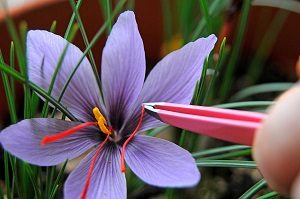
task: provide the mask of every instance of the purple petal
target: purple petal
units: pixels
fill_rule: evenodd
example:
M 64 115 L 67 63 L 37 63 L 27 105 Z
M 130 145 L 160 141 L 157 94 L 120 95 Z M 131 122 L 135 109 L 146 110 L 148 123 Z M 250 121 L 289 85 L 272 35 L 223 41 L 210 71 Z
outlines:
M 68 42 L 61 37 L 46 31 L 37 30 L 33 31 L 29 31 L 27 38 L 27 48 L 28 70 L 29 80 L 48 91 L 49 86 L 53 75 L 60 58 Z M 100 94 L 98 86 L 90 64 L 86 57 L 84 59 L 76 72 L 67 88 L 61 103 L 66 106 L 78 119 L 85 121 L 90 121 L 94 120 L 92 113 L 92 109 L 97 106 L 104 112 L 103 107 L 100 103 Z M 64 85 L 83 54 L 77 47 L 69 43 L 67 51 L 62 64 L 55 81 L 54 87 L 51 94 L 57 98 L 60 94 Z
M 115 199 L 126 199 L 126 183 L 125 176 L 120 170 L 120 154 L 119 150 L 116 145 L 111 144 L 105 145 L 96 162 L 87 194 L 87 198 Z M 64 199 L 75 199 L 80 197 L 86 180 L 88 171 L 93 157 L 95 153 L 95 150 L 82 160 L 79 166 L 71 173 L 66 182 L 64 188 Z
M 168 102 L 184 104 L 189 104 L 192 98 L 196 82 L 201 77 L 202 67 L 205 59 L 209 54 L 213 48 L 216 41 L 216 37 L 212 35 L 206 38 L 200 38 L 194 42 L 190 42 L 180 49 L 169 54 L 158 63 L 148 76 L 136 103 L 132 107 L 132 115 L 129 121 L 123 126 L 127 125 L 128 127 L 124 129 L 125 133 L 130 133 L 135 127 L 139 118 L 142 103 L 147 102 Z M 141 131 L 156 127 L 162 124 L 160 121 L 148 115 L 145 115 L 143 125 L 140 130 Z
M 100 142 L 97 135 L 97 130 L 93 127 L 88 127 L 82 130 L 60 140 L 45 145 L 41 145 L 41 141 L 43 137 L 61 132 L 80 124 L 77 122 L 72 122 L 55 119 L 39 118 L 34 119 L 27 119 L 6 128 L 0 133 L 0 141 L 4 149 L 6 150 L 15 156 L 32 164 L 43 166 L 49 166 L 61 163 L 68 159 L 72 159 L 80 155 Z
M 116 23 L 113 27 L 103 51 L 102 62 L 102 74 L 101 72 L 104 97 L 106 106 L 110 115 L 110 120 L 114 129 L 119 129 L 123 122 L 129 111 L 129 107 L 135 102 L 142 88 L 145 76 L 145 55 L 143 43 L 136 23 L 134 13 L 130 11 L 127 11 L 120 15 Z
M 133 172 L 144 181 L 149 184 L 156 186 L 163 187 L 181 187 L 194 186 L 199 182 L 200 178 L 200 174 L 195 162 L 190 153 L 184 149 L 168 141 L 157 138 L 146 136 L 136 136 L 132 142 L 128 145 L 126 149 L 125 158 L 126 162 Z

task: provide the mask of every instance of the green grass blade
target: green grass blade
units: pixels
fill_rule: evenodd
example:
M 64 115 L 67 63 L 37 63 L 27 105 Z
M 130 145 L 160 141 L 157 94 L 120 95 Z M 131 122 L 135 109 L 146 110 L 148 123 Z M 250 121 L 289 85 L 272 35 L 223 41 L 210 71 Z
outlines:
M 165 125 L 160 127 L 154 128 L 154 129 L 149 131 L 148 133 L 147 131 L 147 135 L 150 136 L 154 137 L 158 135 L 158 134 L 162 132 L 169 127 L 171 127 L 169 125 Z
M 267 107 L 272 105 L 276 103 L 273 101 L 245 101 L 243 102 L 237 102 L 221 104 L 215 105 L 215 107 L 224 108 L 245 108 L 254 107 L 265 106 Z
M 228 65 L 226 69 L 223 81 L 224 83 L 222 84 L 220 92 L 221 92 L 221 97 L 226 98 L 230 90 L 232 82 L 232 78 L 235 68 L 237 64 L 241 48 L 243 42 L 243 38 L 245 33 L 247 23 L 249 12 L 251 5 L 251 0 L 244 0 L 243 3 L 242 11 L 240 20 L 237 31 L 237 35 L 235 41 L 233 42 L 232 51 L 229 60 Z
M 50 32 L 55 33 L 56 32 L 57 22 L 58 21 L 54 20 L 51 25 L 50 30 Z
M 255 169 L 257 168 L 255 163 L 254 161 L 250 161 L 232 160 L 199 160 L 197 161 L 196 162 L 197 166 L 202 167 L 219 167 L 236 168 L 242 168 Z
M 90 43 L 89 43 L 85 29 L 79 13 L 77 8 L 74 2 L 74 0 L 69 0 L 71 6 L 75 15 L 76 20 L 78 24 L 82 37 L 85 44 L 86 48 L 88 47 Z M 88 54 L 92 67 L 93 71 L 97 81 L 99 87 L 100 89 L 101 83 L 100 77 L 99 77 L 97 68 L 92 51 L 92 49 L 89 49 Z M 107 25 L 108 27 L 110 23 L 111 25 L 111 20 L 109 20 Z
M 135 6 L 135 0 L 127 0 L 127 5 L 126 6 L 127 10 L 134 10 Z
M 66 160 L 59 172 L 59 173 L 53 184 L 53 187 L 50 193 L 49 198 L 50 199 L 54 198 L 56 192 L 58 187 L 59 187 L 59 185 L 61 182 L 66 166 L 68 162 L 68 160 Z
M 195 152 L 191 155 L 195 158 L 202 158 L 206 156 L 214 155 L 222 153 L 230 152 L 231 151 L 240 150 L 249 149 L 250 147 L 243 145 L 231 145 L 233 146 L 229 146 L 214 148 L 210 149 L 202 150 L 198 152 Z
M 267 182 L 263 179 L 262 179 L 245 192 L 242 196 L 239 197 L 239 199 L 250 199 L 254 197 L 259 191 L 267 186 Z
M 172 38 L 172 17 L 170 4 L 169 0 L 162 0 L 161 3 L 162 3 L 163 15 L 163 22 L 164 36 L 164 40 L 165 42 L 169 42 Z
M 215 16 L 220 14 L 224 9 L 227 6 L 228 2 L 223 0 L 214 0 L 209 7 L 209 12 L 207 13 L 211 16 L 213 15 Z M 206 23 L 205 18 L 202 18 L 199 22 L 194 30 L 191 35 L 191 40 L 193 41 L 200 37 L 201 36 L 203 36 L 203 33 L 206 26 Z
M 18 171 L 17 173 L 18 163 L 21 162 L 17 160 L 16 157 L 14 157 L 10 155 L 9 154 L 9 158 L 12 172 L 13 176 L 12 181 L 13 179 L 12 186 L 12 190 L 11 195 L 12 193 L 12 198 L 15 198 L 13 197 L 14 191 L 13 193 L 14 185 L 16 185 L 16 189 L 18 194 L 20 195 L 18 196 L 21 196 L 20 185 L 21 182 L 19 180 Z
M 73 12 L 68 24 L 64 37 L 66 39 L 69 37 L 72 31 L 73 26 L 76 18 L 75 12 Z M 79 10 L 80 6 L 81 7 L 83 0 L 78 0 L 76 4 L 76 10 Z
M 46 99 L 56 107 L 64 114 L 70 119 L 76 121 L 76 118 L 61 104 L 55 99 L 47 94 L 48 93 L 35 84 L 31 82 L 29 82 L 29 85 L 33 90 Z M 25 78 L 23 76 L 13 69 L 4 64 L 0 63 L 0 71 L 2 71 L 10 75 L 16 79 L 16 80 L 21 82 L 23 83 L 25 82 Z
M 16 123 L 17 121 L 17 115 L 15 103 L 15 99 L 13 95 L 9 79 L 8 80 L 8 75 L 1 71 L 1 73 L 4 89 L 6 96 L 6 98 L 8 105 L 11 121 L 12 123 Z M 4 64 L 4 61 L 0 52 L 0 64 Z
M 10 180 L 9 165 L 9 155 L 5 150 L 4 155 L 4 167 L 5 179 L 6 191 L 7 199 L 11 199 L 12 198 L 11 195 L 10 185 L 11 186 Z
M 202 159 L 209 160 L 216 160 L 229 159 L 237 157 L 246 156 L 248 156 L 252 154 L 252 150 L 250 149 L 246 149 L 242 150 L 231 152 L 226 153 L 218 155 L 206 157 L 201 159 L 204 160 Z
M 180 31 L 184 41 L 184 43 L 187 43 L 189 41 L 189 37 L 190 33 L 191 32 L 193 27 L 193 23 L 190 23 L 193 21 L 194 13 L 190 11 L 194 9 L 196 5 L 196 1 L 187 1 L 177 0 L 176 3 L 176 5 L 178 12 L 177 24 L 179 24 Z
M 204 98 L 204 102 L 209 102 L 210 100 L 210 98 L 209 97 L 214 95 L 216 81 L 218 76 L 219 76 L 219 72 L 220 72 L 224 63 L 226 57 L 225 48 L 226 38 L 224 38 L 222 42 L 220 47 L 218 60 L 214 69 L 214 73 L 211 78 L 211 79 L 208 84 L 207 88 L 207 92 L 205 94 Z
M 213 24 L 211 20 L 211 16 L 210 16 L 208 7 L 207 2 L 206 0 L 199 0 L 201 12 L 202 12 L 204 19 L 206 23 L 206 27 L 208 31 L 209 34 L 213 32 Z
M 24 118 L 30 118 L 32 117 L 31 100 L 31 93 L 29 85 L 28 87 L 28 82 L 29 82 L 26 58 L 24 64 L 19 67 L 24 68 L 20 71 L 24 71 L 23 76 L 24 74 L 25 79 L 25 83 L 23 84 L 24 90 Z M 20 33 L 20 44 L 24 50 L 23 52 L 23 56 L 26 57 L 26 51 L 25 53 L 26 45 L 26 39 L 28 26 L 26 22 L 22 21 L 24 22 L 21 22 L 19 27 Z M 26 169 L 25 171 L 27 172 Z
M 112 8 L 110 0 L 99 0 L 99 2 L 102 8 L 102 12 L 103 10 L 105 20 L 108 21 L 107 32 L 107 34 L 109 34 L 111 30 L 112 26 L 112 22 L 111 11 L 112 13 L 111 6 Z
M 244 89 L 238 92 L 231 97 L 231 101 L 238 101 L 248 97 L 251 96 L 263 93 L 272 92 L 282 92 L 287 90 L 290 88 L 295 84 L 293 83 L 278 82 L 274 83 L 268 83 L 257 85 L 251 86 Z
M 36 172 L 35 173 L 32 169 L 32 166 L 28 165 L 30 164 L 24 163 L 23 164 L 26 170 L 28 175 L 25 175 L 29 177 L 31 183 L 32 183 L 35 195 L 35 197 L 40 198 L 41 198 L 41 194 L 39 186 L 37 181 Z
M 10 65 L 13 69 L 15 66 L 15 51 L 14 44 L 15 43 L 11 42 L 10 51 Z M 11 76 L 10 79 L 10 85 L 13 99 L 15 99 L 15 85 L 14 80 Z
M 27 72 L 24 69 L 24 67 L 26 62 L 25 55 L 21 40 L 20 39 L 18 36 L 17 31 L 10 16 L 7 14 L 7 10 L 5 8 L 6 14 L 5 20 L 10 36 L 11 36 L 13 41 L 15 45 L 16 53 L 18 61 L 19 61 L 21 73 L 24 74 Z
M 288 17 L 290 13 L 288 11 L 282 10 L 278 10 L 274 17 L 274 18 L 269 26 L 266 31 L 259 45 L 257 50 L 254 55 L 251 62 L 247 73 L 251 82 L 257 82 L 257 81 L 261 74 L 263 70 L 262 69 L 264 66 L 271 53 L 273 48 L 276 43 L 277 38 Z
M 276 192 L 270 192 L 270 193 L 263 195 L 259 197 L 256 198 L 259 199 L 273 199 L 278 198 L 279 199 L 280 197 L 278 193 Z

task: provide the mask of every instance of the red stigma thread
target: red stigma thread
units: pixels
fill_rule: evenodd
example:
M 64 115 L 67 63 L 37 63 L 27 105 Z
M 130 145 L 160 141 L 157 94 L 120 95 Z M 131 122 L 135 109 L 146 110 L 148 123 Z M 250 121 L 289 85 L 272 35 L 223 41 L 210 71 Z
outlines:
M 80 199 L 85 199 L 87 194 L 87 193 L 90 183 L 92 175 L 95 165 L 97 159 L 104 146 L 107 142 L 109 139 L 109 134 L 107 134 L 106 139 L 101 143 L 93 157 L 90 165 L 86 181 L 82 192 L 81 195 Z
M 51 143 L 66 137 L 71 135 L 76 132 L 82 129 L 83 128 L 94 125 L 97 125 L 97 122 L 87 122 L 78 125 L 67 130 L 54 135 L 49 136 L 45 136 L 41 141 L 41 144 L 44 145 Z
M 144 115 L 144 106 L 142 106 L 141 115 L 139 119 L 139 121 L 135 129 L 131 135 L 127 138 L 122 147 L 121 156 L 121 171 L 124 173 L 126 169 L 125 164 L 125 151 L 126 147 L 128 144 L 134 137 L 137 133 L 140 128 L 140 126 L 141 126 Z

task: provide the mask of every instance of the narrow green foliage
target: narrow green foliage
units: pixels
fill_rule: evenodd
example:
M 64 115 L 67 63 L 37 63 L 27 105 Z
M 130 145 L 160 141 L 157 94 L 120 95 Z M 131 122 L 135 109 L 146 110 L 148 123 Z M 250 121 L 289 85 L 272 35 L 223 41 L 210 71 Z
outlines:
M 10 82 L 8 78 L 7 74 L 1 71 L 2 80 L 4 88 L 5 94 L 6 94 L 6 98 L 8 105 L 10 115 L 12 124 L 17 122 L 17 118 L 16 107 L 14 95 L 11 87 Z M 0 53 L 0 64 L 4 64 L 4 61 L 2 57 L 1 52 Z
M 18 169 L 17 168 L 20 161 L 17 160 L 16 157 L 14 157 L 10 155 L 9 154 L 10 167 L 12 171 L 12 189 L 11 194 L 13 199 L 14 197 L 13 198 L 14 192 L 14 188 L 15 186 L 19 196 L 20 194 L 21 196 L 21 190 L 20 192 L 21 187 L 20 189 L 21 184 L 19 180 L 19 177 L 17 171 Z
M 214 68 L 213 67 L 214 72 L 212 76 L 211 74 L 211 77 L 207 87 L 207 92 L 205 93 L 203 101 L 207 104 L 208 103 L 211 101 L 215 94 L 215 86 L 217 78 L 221 75 L 219 74 L 221 70 L 225 60 L 227 56 L 226 52 L 225 51 L 226 38 L 224 38 L 221 44 L 220 48 L 217 62 Z
M 66 39 L 68 38 L 72 31 L 73 26 L 76 18 L 76 16 L 75 12 L 73 12 L 68 24 L 64 37 Z M 76 4 L 76 6 L 75 10 L 79 10 L 80 6 L 81 7 L 83 0 L 78 0 Z
M 162 0 L 161 3 L 162 3 L 163 13 L 163 20 L 164 36 L 164 40 L 165 42 L 169 42 L 172 38 L 173 34 L 171 33 L 173 32 L 172 25 L 172 17 L 170 4 L 169 0 Z
M 243 102 L 237 102 L 221 104 L 215 105 L 215 107 L 224 108 L 243 108 L 256 107 L 265 106 L 267 107 L 274 104 L 276 102 L 270 101 L 245 101 Z
M 7 199 L 11 199 L 12 198 L 11 195 L 10 185 L 11 186 L 10 180 L 9 165 L 9 154 L 6 152 L 4 152 L 4 167 L 5 171 L 4 169 L 5 177 L 5 183 L 6 187 Z
M 37 178 L 38 180 L 35 170 L 37 169 L 33 167 L 35 166 L 30 166 L 29 164 L 25 163 L 21 164 L 24 166 L 27 172 L 27 175 L 25 176 L 28 176 L 33 186 L 34 192 L 35 197 L 40 198 L 41 198 L 41 194 L 39 184 L 38 186 Z M 27 179 L 24 180 L 27 181 Z
M 15 51 L 14 44 L 15 43 L 11 42 L 10 51 L 10 65 L 13 69 L 15 66 Z M 15 99 L 15 85 L 14 80 L 11 76 L 10 79 L 10 85 L 13 99 Z
M 263 195 L 257 198 L 258 199 L 275 199 L 280 198 L 279 194 L 276 192 L 270 192 L 270 193 Z
M 204 61 L 203 68 L 200 81 L 199 85 L 198 98 L 193 101 L 192 104 L 197 105 L 202 105 L 206 102 L 204 102 L 205 94 L 209 91 L 206 88 L 207 77 L 207 73 L 209 66 L 209 57 Z
M 213 31 L 213 21 L 212 23 L 211 18 L 210 16 L 208 7 L 207 2 L 206 0 L 199 0 L 200 8 L 206 23 L 206 27 L 209 33 L 212 33 Z
M 248 68 L 248 72 L 247 73 L 250 78 L 249 80 L 253 83 L 257 81 L 257 80 L 260 76 L 263 70 L 262 70 L 267 60 L 267 59 L 272 51 L 272 49 L 276 43 L 276 40 L 286 20 L 289 15 L 289 12 L 284 10 L 278 10 L 274 18 L 268 28 L 254 56 Z
M 57 22 L 58 21 L 54 20 L 51 25 L 50 30 L 50 32 L 55 33 L 56 32 Z
M 238 101 L 254 95 L 270 92 L 281 92 L 285 91 L 290 88 L 295 84 L 293 83 L 278 82 L 274 83 L 268 83 L 257 85 L 251 86 L 244 89 L 238 92 L 231 97 L 231 101 Z
M 254 161 L 250 161 L 232 160 L 199 160 L 197 161 L 196 162 L 197 166 L 202 167 L 220 167 L 237 168 L 242 168 L 255 169 L 257 168 L 255 163 Z
M 149 136 L 153 136 L 154 137 L 158 135 L 158 134 L 162 132 L 169 127 L 171 126 L 167 125 L 164 125 L 166 126 L 160 126 L 162 127 L 155 128 L 147 132 L 148 137 Z
M 86 47 L 90 46 L 89 45 L 88 37 L 87 36 L 84 26 L 77 8 L 74 2 L 74 0 L 69 0 L 71 7 L 72 5 L 73 12 L 75 15 L 76 20 L 78 24 L 82 37 Z M 91 48 L 88 52 L 88 54 L 92 67 L 94 73 L 98 84 L 100 88 L 101 83 L 100 78 L 98 74 L 97 66 L 96 65 L 92 51 L 92 49 Z M 79 4 L 80 4 L 80 2 L 76 3 Z M 109 21 L 108 24 L 109 26 Z
M 250 149 L 244 149 L 246 150 L 242 150 L 231 152 L 226 153 L 218 155 L 206 157 L 202 159 L 216 160 L 229 159 L 230 159 L 238 157 L 242 157 L 251 155 L 252 154 L 252 150 Z
M 13 40 L 15 46 L 17 58 L 20 68 L 21 73 L 24 77 L 25 78 L 24 87 L 24 114 L 25 118 L 29 118 L 30 116 L 30 91 L 28 85 L 28 81 L 26 64 L 25 53 L 25 42 L 27 26 L 26 23 L 21 23 L 20 29 L 21 31 L 21 37 L 19 37 L 17 31 L 13 22 L 9 15 L 6 15 L 5 20 L 8 30 Z
M 47 94 L 47 92 L 42 89 L 35 84 L 31 82 L 29 82 L 29 86 L 36 92 L 47 100 L 51 103 L 59 110 L 63 113 L 70 119 L 76 121 L 76 118 L 62 105 L 55 99 Z M 11 75 L 13 77 L 18 81 L 25 83 L 25 79 L 23 76 L 13 69 L 12 69 L 6 65 L 0 63 L 0 70 L 7 74 Z
M 210 156 L 220 154 L 229 152 L 239 150 L 249 149 L 250 147 L 242 145 L 231 145 L 233 146 L 228 146 L 215 148 L 203 150 L 202 151 L 196 152 L 192 154 L 194 158 L 205 158 L 206 156 Z
M 228 1 L 220 0 L 213 0 L 208 9 L 208 15 L 212 17 L 212 15 L 216 16 L 217 15 L 221 14 L 221 13 L 227 5 L 228 3 Z M 193 41 L 202 36 L 204 36 L 204 31 L 206 27 L 206 19 L 203 17 L 202 17 L 196 27 L 191 33 L 191 40 Z M 213 33 L 212 31 L 211 33 Z
M 20 26 L 19 24 L 20 39 L 21 45 L 23 46 L 24 52 L 25 53 L 26 39 L 27 34 L 28 30 L 28 25 L 26 21 L 21 21 Z M 26 53 L 25 55 L 24 53 L 24 57 L 26 57 Z M 26 60 L 25 58 L 25 62 L 26 64 Z
M 254 197 L 258 192 L 267 186 L 267 182 L 263 179 L 261 180 L 255 184 L 244 193 L 239 199 L 250 199 Z
M 26 74 L 25 73 L 24 67 L 26 62 L 24 50 L 22 43 L 19 37 L 18 36 L 17 32 L 12 20 L 8 14 L 6 13 L 5 21 L 9 32 L 15 45 L 16 52 L 17 58 L 19 62 L 20 68 L 22 74 Z
M 194 19 L 194 13 L 191 11 L 195 10 L 193 9 L 196 5 L 196 1 L 191 0 L 189 1 L 176 0 L 176 7 L 178 10 L 178 19 L 180 31 L 184 41 L 184 43 L 187 43 L 189 40 L 189 35 L 193 28 L 193 24 L 191 23 Z
M 99 0 L 100 4 L 101 5 L 104 16 L 104 18 L 107 22 L 108 20 L 107 34 L 109 34 L 111 30 L 112 26 L 112 22 L 111 11 L 112 13 L 111 6 L 112 8 L 111 1 L 109 0 Z
M 126 8 L 129 10 L 134 10 L 135 6 L 135 0 L 127 0 L 127 3 Z
M 233 76 L 237 63 L 239 59 L 240 51 L 243 41 L 243 39 L 247 23 L 249 12 L 251 5 L 251 0 L 244 0 L 243 2 L 243 6 L 241 15 L 239 25 L 237 29 L 237 33 L 231 53 L 225 73 L 223 81 L 224 82 L 221 87 L 221 97 L 226 98 L 230 90 L 232 83 L 233 80 Z
M 57 190 L 61 183 L 62 179 L 66 166 L 68 162 L 68 160 L 66 160 L 59 172 L 52 186 L 52 188 L 49 195 L 49 199 L 53 199 Z M 55 167 L 52 168 L 55 169 Z
M 166 194 L 166 198 L 169 199 L 173 199 L 175 194 L 175 191 L 177 190 L 173 189 L 167 189 Z

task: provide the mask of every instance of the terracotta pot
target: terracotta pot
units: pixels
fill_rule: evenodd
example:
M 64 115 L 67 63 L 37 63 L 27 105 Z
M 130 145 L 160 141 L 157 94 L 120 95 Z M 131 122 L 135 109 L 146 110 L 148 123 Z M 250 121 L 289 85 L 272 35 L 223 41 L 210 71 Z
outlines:
M 56 33 L 62 35 L 63 35 L 72 14 L 72 9 L 68 0 L 42 0 L 44 1 L 37 0 L 23 6 L 9 11 L 9 13 L 17 26 L 23 21 L 27 21 L 29 29 L 43 29 L 48 30 L 55 19 L 57 22 L 57 28 Z M 140 32 L 143 38 L 148 64 L 157 61 L 160 55 L 160 48 L 162 41 L 162 19 L 161 2 L 158 0 L 144 0 L 135 2 L 135 12 Z M 86 30 L 89 40 L 91 40 L 94 35 L 103 23 L 103 18 L 101 8 L 98 3 L 98 1 L 92 0 L 84 1 L 80 9 L 80 14 Z M 11 38 L 7 30 L 4 20 L 5 16 L 3 12 L 0 12 L 0 29 L 1 35 L 0 46 L 5 60 L 9 61 L 9 51 Z M 0 88 L 0 103 L 2 104 L 0 114 L 0 122 L 6 121 L 9 119 L 8 114 L 8 109 L 6 105 L 5 94 L 2 85 L 2 81 L 1 79 Z M 92 49 L 96 63 L 100 65 L 102 51 L 106 38 L 104 35 Z M 73 43 L 83 50 L 86 48 L 81 37 L 80 33 L 78 33 Z M 16 103 L 22 104 L 22 100 L 20 100 Z M 19 86 L 18 93 L 22 92 Z M 19 97 L 16 99 L 23 99 Z

